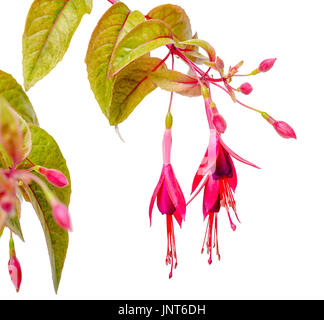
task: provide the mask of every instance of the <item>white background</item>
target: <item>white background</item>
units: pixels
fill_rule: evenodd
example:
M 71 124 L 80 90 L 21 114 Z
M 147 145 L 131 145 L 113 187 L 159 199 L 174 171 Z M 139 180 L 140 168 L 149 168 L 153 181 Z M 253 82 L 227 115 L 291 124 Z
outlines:
M 22 220 L 25 244 L 16 239 L 16 250 L 23 269 L 23 280 L 20 293 L 16 294 L 7 270 L 8 254 L 8 231 L 0 240 L 0 299 L 40 298 L 45 299 L 209 299 L 324 298 L 324 267 L 323 160 L 323 131 L 324 109 L 322 94 L 323 90 L 323 1 L 241 0 L 214 1 L 174 0 L 173 2 L 184 7 L 191 18 L 193 30 L 199 32 L 199 37 L 212 43 L 227 65 L 234 64 L 243 59 L 245 64 L 242 70 L 247 72 L 255 68 L 265 58 L 278 57 L 272 72 L 250 79 L 254 89 L 253 95 L 240 99 L 264 110 L 277 119 L 287 121 L 296 131 L 299 140 L 283 140 L 259 115 L 234 104 L 222 91 L 215 89 L 213 96 L 229 127 L 223 139 L 237 153 L 262 167 L 259 171 L 236 162 L 239 182 L 236 197 L 241 223 L 235 233 L 231 231 L 225 212 L 222 211 L 220 222 L 220 241 L 222 260 L 209 266 L 207 255 L 200 254 L 205 227 L 201 211 L 202 193 L 188 208 L 186 221 L 182 230 L 176 227 L 176 240 L 179 259 L 179 265 L 172 280 L 168 279 L 169 268 L 164 263 L 166 248 L 166 231 L 164 218 L 155 208 L 152 228 L 149 227 L 148 205 L 162 166 L 161 143 L 169 94 L 158 89 L 142 103 L 120 128 L 126 143 L 121 142 L 101 112 L 89 87 L 84 59 L 91 34 L 98 20 L 111 5 L 105 0 L 95 0 L 92 14 L 84 18 L 64 59 L 53 72 L 31 89 L 28 94 L 36 110 L 42 127 L 54 136 L 61 148 L 71 171 L 73 194 L 70 208 L 74 228 L 58 295 L 54 294 L 46 245 L 40 224 L 29 204 L 24 204 Z M 208 130 L 201 98 L 190 99 L 176 96 L 174 102 L 174 120 L 172 162 L 179 182 L 188 198 L 193 177 L 208 143 Z M 32 1 L 0 0 L 0 69 L 12 74 L 22 84 L 21 41 L 25 18 Z M 128 6 L 146 13 L 161 1 L 129 1 Z M 179 61 L 180 70 L 186 70 Z

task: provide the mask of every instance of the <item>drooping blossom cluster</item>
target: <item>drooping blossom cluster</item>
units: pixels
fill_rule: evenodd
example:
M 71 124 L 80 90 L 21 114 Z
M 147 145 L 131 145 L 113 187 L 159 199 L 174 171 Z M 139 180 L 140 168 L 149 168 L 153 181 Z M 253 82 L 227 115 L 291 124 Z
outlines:
M 69 182 L 63 173 L 55 169 L 49 169 L 39 165 L 35 165 L 28 157 L 31 150 L 31 133 L 22 118 L 8 105 L 1 100 L 0 111 L 0 143 L 2 150 L 3 161 L 1 161 L 2 169 L 0 169 L 0 231 L 7 225 L 7 221 L 14 218 L 20 218 L 20 206 L 19 195 L 22 194 L 28 202 L 29 201 L 28 194 L 25 190 L 29 188 L 32 183 L 37 184 L 41 189 L 52 210 L 53 217 L 57 224 L 63 229 L 67 231 L 72 231 L 72 226 L 68 209 L 57 197 L 41 177 L 44 177 L 47 182 L 56 187 L 62 188 L 68 186 Z M 17 291 L 19 291 L 22 271 L 15 250 L 12 230 L 10 232 L 10 259 L 8 265 L 10 275 L 13 283 Z
M 172 275 L 173 269 L 177 267 L 177 259 L 173 221 L 173 216 L 181 227 L 185 217 L 186 207 L 203 189 L 203 216 L 207 221 L 206 231 L 203 243 L 202 254 L 206 248 L 209 256 L 208 263 L 211 264 L 213 260 L 212 248 L 216 248 L 216 255 L 220 261 L 220 253 L 218 241 L 218 215 L 222 207 L 227 214 L 231 228 L 234 232 L 237 228 L 232 216 L 239 222 L 234 194 L 237 186 L 237 176 L 233 159 L 256 168 L 257 166 L 234 153 L 224 142 L 221 136 L 226 131 L 227 125 L 225 120 L 218 110 L 211 96 L 211 85 L 218 87 L 227 93 L 233 101 L 249 109 L 257 112 L 270 123 L 279 135 L 284 138 L 297 138 L 294 130 L 285 122 L 276 120 L 265 112 L 248 106 L 237 99 L 236 93 L 250 95 L 254 88 L 246 81 L 237 88 L 232 87 L 231 83 L 234 77 L 245 77 L 267 72 L 273 67 L 276 59 L 266 59 L 257 68 L 247 75 L 239 74 L 239 70 L 243 64 L 243 61 L 230 68 L 226 75 L 224 71 L 224 63 L 218 56 L 214 63 L 204 63 L 210 68 L 205 72 L 185 56 L 184 50 L 169 45 L 170 54 L 173 60 L 172 67 L 174 68 L 174 56 L 180 57 L 190 68 L 192 74 L 194 74 L 201 89 L 201 94 L 204 98 L 205 110 L 210 131 L 210 137 L 207 150 L 192 183 L 192 197 L 186 204 L 183 195 L 170 163 L 172 118 L 171 111 L 173 92 L 171 94 L 171 101 L 167 115 L 166 126 L 163 141 L 163 167 L 161 176 L 152 196 L 149 213 L 151 221 L 153 205 L 156 198 L 159 211 L 167 217 L 167 231 L 168 243 L 166 263 L 171 264 L 170 279 Z M 220 78 L 214 78 L 208 74 L 213 69 L 219 73 Z

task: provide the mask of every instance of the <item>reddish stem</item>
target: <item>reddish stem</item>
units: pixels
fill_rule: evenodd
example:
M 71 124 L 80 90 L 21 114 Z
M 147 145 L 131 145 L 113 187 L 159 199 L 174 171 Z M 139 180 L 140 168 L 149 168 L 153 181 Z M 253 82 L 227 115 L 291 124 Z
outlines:
M 115 4 L 118 2 L 115 0 L 109 0 L 107 1 L 114 5 Z

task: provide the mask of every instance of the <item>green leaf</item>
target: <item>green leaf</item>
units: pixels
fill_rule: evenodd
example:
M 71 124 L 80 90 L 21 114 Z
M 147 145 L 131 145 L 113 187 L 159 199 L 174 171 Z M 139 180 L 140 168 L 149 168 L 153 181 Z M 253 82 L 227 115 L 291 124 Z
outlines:
M 129 32 L 119 43 L 111 58 L 111 67 L 109 73 L 109 77 L 116 75 L 121 70 L 135 60 L 156 49 L 162 46 L 174 43 L 172 31 L 167 24 L 160 20 L 150 20 L 141 23 Z
M 182 41 L 187 40 L 192 38 L 192 31 L 191 27 L 190 20 L 185 11 L 179 6 L 168 4 L 164 5 L 161 5 L 153 9 L 149 12 L 147 16 L 151 19 L 155 19 L 162 20 L 170 26 L 173 33 L 178 40 Z
M 179 43 L 182 45 L 192 45 L 200 47 L 204 49 L 208 54 L 210 61 L 214 62 L 216 59 L 216 53 L 214 48 L 206 41 L 198 39 L 193 39 L 185 41 Z
M 112 100 L 108 110 L 108 118 L 111 125 L 117 125 L 126 119 L 143 99 L 157 87 L 150 79 L 149 76 L 154 70 L 160 70 L 166 67 L 161 59 L 148 57 L 144 57 L 135 61 L 122 70 L 116 77 L 114 84 Z
M 68 246 L 68 233 L 59 227 L 56 223 L 52 215 L 52 211 L 41 188 L 33 182 L 30 186 L 25 186 L 25 190 L 37 214 L 42 226 L 46 239 L 51 265 L 53 282 L 56 293 L 57 292 L 66 255 Z M 67 177 L 70 183 L 70 177 L 66 162 L 55 140 L 44 130 L 34 125 L 29 125 L 33 139 L 33 148 L 28 158 L 35 164 L 59 170 Z M 68 206 L 70 201 L 71 187 L 71 183 L 66 188 L 57 188 L 46 182 L 48 186 L 64 204 Z
M 162 89 L 167 91 L 179 93 L 183 91 L 187 91 L 198 86 L 200 86 L 195 78 L 177 71 L 167 70 L 161 70 L 154 72 L 150 75 L 150 79 L 158 86 Z
M 138 24 L 145 21 L 145 16 L 138 11 L 131 12 L 125 4 L 118 2 L 107 11 L 100 20 L 93 33 L 89 45 L 86 60 L 89 82 L 100 107 L 105 115 L 111 102 L 112 94 L 112 89 L 114 80 L 108 78 L 108 72 L 110 67 L 112 54 L 115 49 L 117 44 L 122 40 L 124 36 Z
M 7 220 L 6 221 L 6 226 L 14 233 L 23 241 L 24 241 L 24 239 L 20 223 L 21 204 L 19 199 L 17 197 L 16 201 L 15 212 L 13 216 L 8 216 Z
M 33 124 L 38 125 L 37 117 L 33 107 L 29 99 L 22 88 L 11 75 L 5 72 L 0 70 L 0 96 L 2 96 L 8 101 L 11 106 L 17 113 L 21 115 L 23 119 L 29 123 Z
M 207 61 L 209 61 L 209 58 L 205 56 L 198 52 L 192 51 L 186 51 L 188 52 L 183 52 L 191 61 L 197 64 L 202 64 Z
M 25 85 L 25 89 L 28 90 L 37 82 L 47 75 L 63 58 L 68 48 L 73 35 L 81 21 L 84 14 L 91 12 L 92 6 L 92 1 L 86 0 L 55 0 L 51 1 L 45 0 L 35 0 L 30 9 L 27 17 L 23 39 L 23 66 Z
M 30 131 L 24 119 L 16 112 L 11 107 L 5 98 L 0 97 L 0 143 L 2 147 L 5 152 L 10 158 L 14 166 L 15 166 L 25 159 L 29 154 L 31 150 L 32 144 L 32 140 Z

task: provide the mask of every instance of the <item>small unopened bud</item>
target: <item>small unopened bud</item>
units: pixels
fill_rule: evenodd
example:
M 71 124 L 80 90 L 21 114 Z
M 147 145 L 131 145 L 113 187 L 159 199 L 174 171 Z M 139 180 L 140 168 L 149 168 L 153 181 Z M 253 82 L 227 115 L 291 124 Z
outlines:
M 247 83 L 243 83 L 239 88 L 238 91 L 239 91 L 244 94 L 247 95 L 249 95 L 253 90 L 253 88 L 251 84 L 246 82 Z
M 292 138 L 297 139 L 296 135 L 294 131 L 286 122 L 280 121 L 276 121 L 273 125 L 273 126 L 277 132 L 280 136 L 287 139 Z
M 222 134 L 226 131 L 227 125 L 226 121 L 225 120 L 222 115 L 218 113 L 217 109 L 214 107 L 212 107 L 213 104 L 211 104 L 212 119 L 212 121 L 215 127 L 218 132 L 218 133 Z
M 261 62 L 258 69 L 259 69 L 260 72 L 266 72 L 270 70 L 273 66 L 276 60 L 276 58 L 271 58 L 273 59 L 267 59 Z
M 173 124 L 173 118 L 171 113 L 169 112 L 168 112 L 166 117 L 165 122 L 166 129 L 171 129 Z
M 51 204 L 53 216 L 58 225 L 63 229 L 67 231 L 72 231 L 71 219 L 70 218 L 69 212 L 67 208 L 64 204 L 60 202 L 56 199 L 52 199 L 50 204 Z
M 12 236 L 11 236 L 9 244 L 10 254 L 10 259 L 8 263 L 8 269 L 11 279 L 11 280 L 15 287 L 17 292 L 19 291 L 21 283 L 22 277 L 22 273 L 20 264 L 16 256 L 13 239 L 12 240 Z
M 39 166 L 38 166 L 34 169 L 42 175 L 53 185 L 57 187 L 65 187 L 69 184 L 68 180 L 63 173 L 58 170 L 54 169 L 49 169 Z

